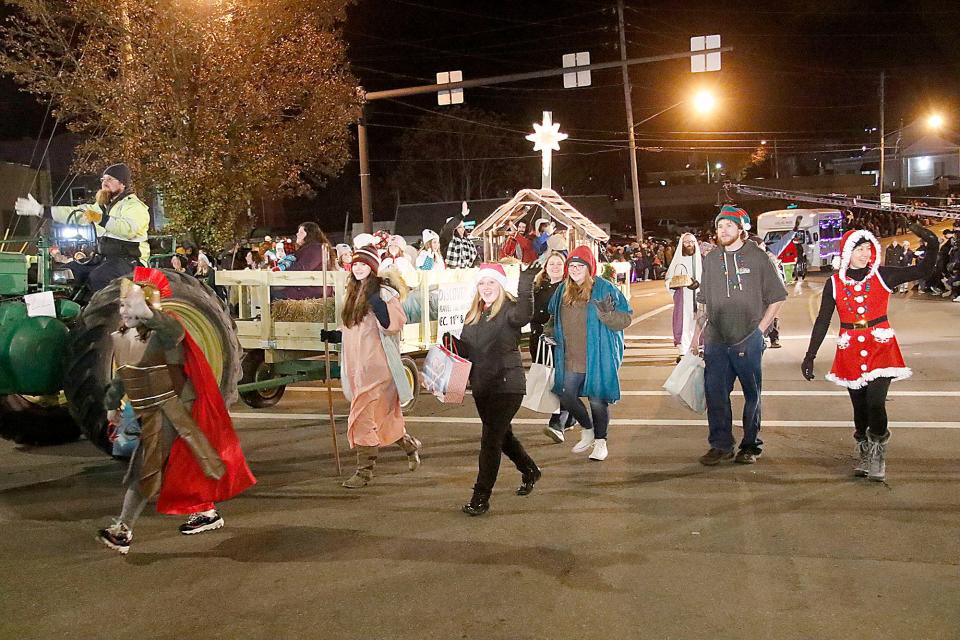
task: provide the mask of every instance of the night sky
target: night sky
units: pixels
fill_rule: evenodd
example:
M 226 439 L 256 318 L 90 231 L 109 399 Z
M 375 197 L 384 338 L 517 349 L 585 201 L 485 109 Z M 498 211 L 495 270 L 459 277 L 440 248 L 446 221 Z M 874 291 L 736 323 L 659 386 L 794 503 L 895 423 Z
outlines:
M 724 54 L 721 73 L 690 74 L 688 60 L 656 63 L 631 68 L 635 117 L 638 121 L 689 96 L 696 87 L 711 87 L 722 100 L 718 110 L 708 117 L 696 116 L 684 104 L 638 127 L 639 144 L 664 147 L 662 153 L 640 153 L 641 170 L 681 168 L 692 156 L 678 147 L 705 145 L 749 149 L 761 139 L 777 138 L 782 149 L 814 154 L 820 149 L 858 147 L 876 139 L 863 129 L 879 125 L 879 71 L 887 71 L 887 129 L 937 110 L 945 115 L 948 127 L 960 128 L 960 3 L 939 1 L 889 2 L 852 0 L 756 2 L 627 2 L 625 16 L 629 56 L 634 57 L 688 51 L 690 36 L 718 33 L 734 51 Z M 364 88 L 371 91 L 433 82 L 436 71 L 460 69 L 467 78 L 556 67 L 563 53 L 590 51 L 593 63 L 619 59 L 616 4 L 607 0 L 500 1 L 426 0 L 357 0 L 343 29 L 353 69 Z M 580 155 L 610 195 L 620 197 L 627 159 L 620 149 L 627 137 L 619 69 L 593 73 L 593 87 L 563 90 L 560 77 L 465 91 L 467 105 L 499 113 L 516 131 L 527 131 L 543 110 L 550 110 L 573 140 L 564 144 L 557 164 Z M 374 176 L 382 180 L 399 158 L 397 136 L 427 110 L 442 111 L 433 94 L 368 105 Z M 0 89 L 0 137 L 34 136 L 44 108 L 5 81 Z M 356 167 L 354 162 L 317 202 L 319 207 L 358 210 Z M 529 183 L 538 187 L 537 162 L 529 162 Z M 377 206 L 393 208 L 387 194 L 377 193 Z

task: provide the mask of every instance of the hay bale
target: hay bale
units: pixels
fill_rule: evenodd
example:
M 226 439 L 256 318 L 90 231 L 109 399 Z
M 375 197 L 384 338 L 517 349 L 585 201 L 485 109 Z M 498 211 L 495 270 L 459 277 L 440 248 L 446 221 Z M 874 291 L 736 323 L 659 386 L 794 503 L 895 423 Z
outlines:
M 318 298 L 314 299 L 294 300 L 276 300 L 271 303 L 271 314 L 274 322 L 309 322 L 322 324 L 325 320 L 329 323 L 335 323 L 335 301 L 331 298 L 325 299 Z

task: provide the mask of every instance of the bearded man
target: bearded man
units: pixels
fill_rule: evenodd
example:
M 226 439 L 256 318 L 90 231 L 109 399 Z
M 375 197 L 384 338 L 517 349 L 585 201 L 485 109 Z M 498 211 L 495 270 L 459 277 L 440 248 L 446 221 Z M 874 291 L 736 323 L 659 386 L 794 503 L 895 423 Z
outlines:
M 703 272 L 702 259 L 699 244 L 692 233 L 683 233 L 680 238 L 677 247 L 665 276 L 665 284 L 668 290 L 672 290 L 674 306 L 673 311 L 673 328 L 674 344 L 679 348 L 678 363 L 681 357 L 690 352 L 695 326 L 695 314 L 697 306 L 695 292 L 699 285 L 699 280 Z M 671 287 L 671 280 L 678 275 L 688 275 L 692 281 L 688 284 L 677 287 Z
M 718 248 L 703 258 L 703 275 L 698 294 L 697 327 L 692 344 L 698 344 L 700 332 L 704 331 L 704 381 L 709 429 L 709 451 L 699 459 L 702 464 L 711 466 L 732 458 L 738 463 L 751 464 L 761 455 L 760 425 L 762 353 L 765 347 L 764 334 L 770 326 L 787 296 L 783 283 L 765 252 L 752 242 L 745 242 L 750 227 L 748 213 L 734 206 L 725 205 L 715 220 Z M 735 458 L 730 395 L 736 380 L 740 381 L 744 396 L 743 437 Z

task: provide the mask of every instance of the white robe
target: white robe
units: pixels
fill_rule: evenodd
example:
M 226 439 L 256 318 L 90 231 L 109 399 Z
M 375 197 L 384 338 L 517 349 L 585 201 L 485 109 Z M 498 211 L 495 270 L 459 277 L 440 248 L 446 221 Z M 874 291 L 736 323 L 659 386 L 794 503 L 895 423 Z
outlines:
M 702 278 L 702 259 L 699 243 L 697 241 L 695 254 L 691 256 L 684 256 L 682 250 L 683 237 L 691 234 L 683 234 L 678 241 L 678 245 L 665 277 L 665 285 L 669 291 L 670 279 L 679 271 L 680 274 L 686 273 L 699 282 Z M 682 329 L 678 349 L 681 356 L 690 351 L 695 325 L 695 311 L 694 298 L 696 291 L 685 288 L 681 290 L 682 308 Z

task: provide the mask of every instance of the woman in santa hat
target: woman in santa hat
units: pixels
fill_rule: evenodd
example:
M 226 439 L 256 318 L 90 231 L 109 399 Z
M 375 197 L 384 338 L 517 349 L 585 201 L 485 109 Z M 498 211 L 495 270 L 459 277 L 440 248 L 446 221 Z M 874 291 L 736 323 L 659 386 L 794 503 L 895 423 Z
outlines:
M 560 397 L 561 403 L 581 425 L 581 440 L 571 449 L 575 454 L 592 450 L 589 458 L 600 462 L 607 457 L 607 429 L 609 421 L 608 405 L 620 399 L 619 369 L 622 362 L 624 349 L 623 330 L 630 324 L 632 311 L 626 299 L 616 286 L 604 279 L 596 277 L 597 266 L 593 252 L 587 246 L 579 246 L 572 251 L 566 262 L 567 277 L 558 287 L 549 304 L 549 311 L 553 318 L 553 337 L 556 343 L 554 364 L 555 368 L 554 391 Z M 588 397 L 590 404 L 590 412 L 580 401 L 579 397 Z
M 460 339 L 445 333 L 444 340 L 447 346 L 471 361 L 470 384 L 482 427 L 477 477 L 471 499 L 461 510 L 471 516 L 481 515 L 489 510 L 489 501 L 499 470 L 501 454 L 505 454 L 523 475 L 516 495 L 530 495 L 541 476 L 541 471 L 525 450 L 512 431 L 512 420 L 520 407 L 527 388 L 519 345 L 522 328 L 530 322 L 533 310 L 533 279 L 538 272 L 534 268 L 521 271 L 516 299 L 507 290 L 507 278 L 502 265 L 486 263 L 481 265 L 476 276 L 477 291 L 465 319 Z
M 856 447 L 858 462 L 853 473 L 857 476 L 879 481 L 885 480 L 885 449 L 890 436 L 885 404 L 890 382 L 910 377 L 912 371 L 905 364 L 894 332 L 887 318 L 888 305 L 891 292 L 901 284 L 928 277 L 935 267 L 938 242 L 934 233 L 918 224 L 914 224 L 909 229 L 922 239 L 927 250 L 922 263 L 907 267 L 881 266 L 881 247 L 875 236 L 866 230 L 850 230 L 841 238 L 840 253 L 833 266 L 839 271 L 827 280 L 823 289 L 821 306 L 802 365 L 802 374 L 808 380 L 814 379 L 814 359 L 827 332 L 835 308 L 840 318 L 840 327 L 834 364 L 825 379 L 847 388 L 853 405 Z

